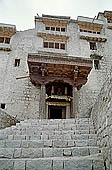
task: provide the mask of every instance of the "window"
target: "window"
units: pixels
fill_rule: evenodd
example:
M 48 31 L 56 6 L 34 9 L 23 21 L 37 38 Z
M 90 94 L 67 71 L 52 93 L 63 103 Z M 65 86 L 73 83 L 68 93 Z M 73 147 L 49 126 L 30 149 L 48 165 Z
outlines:
M 4 109 L 5 109 L 5 104 L 1 104 L 1 108 Z
M 10 38 L 5 38 L 5 43 L 9 44 L 10 42 Z
M 90 49 L 93 50 L 97 50 L 96 43 L 97 42 L 90 42 Z
M 65 32 L 65 28 L 61 28 L 61 32 Z
M 50 27 L 46 27 L 46 30 L 50 30 Z
M 99 60 L 94 60 L 94 66 L 95 70 L 99 70 Z
M 20 63 L 20 59 L 15 59 L 15 67 L 19 67 Z
M 3 43 L 4 41 L 4 37 L 0 37 L 0 43 Z
M 48 48 L 48 42 L 44 42 L 44 48 Z
M 55 43 L 55 48 L 58 49 L 59 49 L 59 43 Z
M 60 31 L 60 27 L 56 27 L 56 31 Z
M 54 48 L 54 43 L 53 42 L 49 42 L 49 48 Z
M 65 44 L 63 43 L 60 44 L 60 49 L 66 50 L 65 49 Z
M 51 42 L 44 42 L 44 48 L 50 48 L 61 49 L 65 50 L 65 43 Z
M 55 27 L 51 27 L 51 30 L 54 31 L 55 31 Z

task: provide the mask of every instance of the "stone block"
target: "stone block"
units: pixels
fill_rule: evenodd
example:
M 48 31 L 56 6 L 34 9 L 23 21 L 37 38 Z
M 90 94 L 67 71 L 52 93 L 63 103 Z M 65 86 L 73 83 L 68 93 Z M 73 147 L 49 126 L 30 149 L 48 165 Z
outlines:
M 0 148 L 0 158 L 9 158 L 9 159 L 13 158 L 14 150 L 13 148 Z
M 43 150 L 42 148 L 43 153 L 43 157 L 53 157 L 53 149 L 51 148 L 44 148 Z
M 78 159 L 80 160 L 65 160 L 64 163 L 64 170 L 92 170 L 92 161 L 90 160 L 82 160 Z
M 28 141 L 28 147 L 31 148 L 43 148 L 44 146 L 44 141 L 40 140 L 31 140 L 33 141 Z
M 76 145 L 75 144 L 74 140 L 68 140 L 67 145 L 68 143 L 68 147 L 72 147 Z
M 102 160 L 93 160 L 93 169 L 96 170 L 105 170 L 104 165 L 104 161 Z
M 52 145 L 52 140 L 45 140 L 44 143 L 44 147 L 52 147 L 53 143 Z
M 53 170 L 64 170 L 63 164 L 63 160 L 53 160 Z
M 15 148 L 17 149 L 14 149 L 14 158 L 20 158 L 21 156 L 21 150 L 23 149 L 19 148 Z
M 77 140 L 75 141 L 76 147 L 81 147 L 88 146 L 88 140 Z
M 5 140 L 0 140 L 0 148 L 4 148 L 5 146 Z
M 55 147 L 62 148 L 67 147 L 67 140 L 54 140 L 53 143 L 54 148 Z
M 23 160 L 15 160 L 14 163 L 14 169 L 12 170 L 26 170 L 25 165 L 25 161 Z
M 23 148 L 21 153 L 21 157 L 24 158 L 42 158 L 42 149 L 36 148 L 37 149 L 33 148 Z
M 17 140 L 6 140 L 6 143 L 5 144 L 7 148 L 20 148 L 21 144 L 21 141 Z
M 13 170 L 13 160 L 2 160 L 4 159 L 0 160 L 0 170 Z
M 63 149 L 59 148 L 54 148 L 53 151 L 53 156 L 56 157 L 62 157 L 63 155 Z
M 82 147 L 77 147 L 73 149 L 72 150 L 72 156 L 85 156 L 89 155 L 89 150 L 87 146 L 87 148 L 85 147 L 86 148 Z
M 14 140 L 25 140 L 25 135 L 14 135 Z
M 52 170 L 52 160 L 27 160 L 26 165 L 26 170 Z
M 99 148 L 97 147 L 90 147 L 89 149 L 90 155 L 94 154 L 98 154 L 99 152 Z

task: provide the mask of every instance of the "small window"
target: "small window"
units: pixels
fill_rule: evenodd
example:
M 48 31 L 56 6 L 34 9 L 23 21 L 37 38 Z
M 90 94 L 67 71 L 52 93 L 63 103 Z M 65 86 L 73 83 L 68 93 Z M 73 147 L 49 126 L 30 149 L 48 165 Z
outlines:
M 97 42 L 90 42 L 90 49 L 93 50 L 97 50 L 96 43 Z
M 4 109 L 5 109 L 5 104 L 1 104 L 1 108 Z
M 20 59 L 15 59 L 15 67 L 19 67 L 20 65 Z
M 44 48 L 48 48 L 48 42 L 44 42 Z
M 50 27 L 46 27 L 46 30 L 50 30 Z
M 95 70 L 99 70 L 99 60 L 94 60 L 94 66 Z
M 3 43 L 4 41 L 4 37 L 0 37 L 0 43 Z
M 51 27 L 51 30 L 54 31 L 55 31 L 55 27 Z
M 60 44 L 60 49 L 66 50 L 65 49 L 65 44 L 63 43 Z
M 65 32 L 65 28 L 61 28 L 61 32 Z
M 59 49 L 59 43 L 55 43 L 55 48 L 58 49 Z
M 54 48 L 54 43 L 53 42 L 49 42 L 49 48 Z
M 5 43 L 9 44 L 10 42 L 10 38 L 5 38 Z
M 97 32 L 97 34 L 100 34 L 100 32 Z
M 82 28 L 81 30 L 80 28 L 80 32 L 83 32 Z
M 60 27 L 56 27 L 56 31 L 60 31 Z
M 92 33 L 92 31 L 87 31 L 90 33 Z

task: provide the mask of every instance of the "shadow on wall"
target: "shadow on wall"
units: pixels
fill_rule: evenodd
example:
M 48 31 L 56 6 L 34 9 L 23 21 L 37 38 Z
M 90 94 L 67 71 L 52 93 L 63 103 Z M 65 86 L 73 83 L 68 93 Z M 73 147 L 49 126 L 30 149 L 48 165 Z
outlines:
M 0 109 L 0 129 L 2 129 L 8 127 L 9 127 L 16 124 L 17 123 L 19 123 L 19 121 L 15 118 L 7 114 L 7 113 Z

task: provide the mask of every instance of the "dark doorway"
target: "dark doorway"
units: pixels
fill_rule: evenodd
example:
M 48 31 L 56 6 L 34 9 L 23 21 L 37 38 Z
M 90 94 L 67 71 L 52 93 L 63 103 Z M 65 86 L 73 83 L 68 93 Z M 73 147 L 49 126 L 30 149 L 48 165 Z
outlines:
M 66 110 L 62 107 L 54 106 L 49 106 L 49 119 L 62 119 L 63 117 L 63 110 Z

